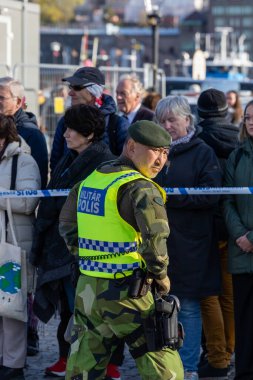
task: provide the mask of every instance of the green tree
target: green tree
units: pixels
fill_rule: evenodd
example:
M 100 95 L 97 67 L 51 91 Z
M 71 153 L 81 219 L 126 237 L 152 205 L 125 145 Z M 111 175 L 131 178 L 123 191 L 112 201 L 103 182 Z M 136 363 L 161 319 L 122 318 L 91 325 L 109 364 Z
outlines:
M 32 0 L 32 2 L 40 5 L 41 9 L 41 19 L 42 23 L 56 24 L 59 23 L 66 23 L 74 19 L 74 10 L 77 5 L 84 4 L 84 0 Z

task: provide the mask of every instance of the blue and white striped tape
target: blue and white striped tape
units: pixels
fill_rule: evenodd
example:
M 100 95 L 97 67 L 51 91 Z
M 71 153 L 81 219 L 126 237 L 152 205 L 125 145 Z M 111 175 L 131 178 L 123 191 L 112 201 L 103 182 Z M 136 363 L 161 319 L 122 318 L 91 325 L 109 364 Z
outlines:
M 164 189 L 168 195 L 212 195 L 231 194 L 253 194 L 253 187 L 199 187 L 193 188 L 165 188 Z
M 165 188 L 164 189 L 168 195 L 207 195 L 240 194 L 253 194 L 253 187 L 201 187 L 197 188 Z M 0 191 L 0 198 L 13 198 L 36 197 L 41 197 L 68 196 L 70 189 L 56 189 L 50 190 L 45 190 L 10 190 Z
M 3 198 L 14 198 L 41 197 L 68 196 L 70 190 L 68 189 L 55 189 L 51 190 L 10 190 L 0 191 L 0 197 Z

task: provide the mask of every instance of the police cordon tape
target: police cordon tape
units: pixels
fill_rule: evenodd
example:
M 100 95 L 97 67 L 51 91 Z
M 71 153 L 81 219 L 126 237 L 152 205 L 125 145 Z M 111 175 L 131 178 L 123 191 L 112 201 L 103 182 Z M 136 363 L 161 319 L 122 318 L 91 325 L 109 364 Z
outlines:
M 253 187 L 197 187 L 193 188 L 164 188 L 165 192 L 169 195 L 218 195 L 229 194 L 233 195 L 238 194 L 253 194 Z M 48 189 L 46 190 L 12 190 L 0 191 L 0 198 L 16 198 L 39 197 L 51 197 L 68 196 L 70 189 Z

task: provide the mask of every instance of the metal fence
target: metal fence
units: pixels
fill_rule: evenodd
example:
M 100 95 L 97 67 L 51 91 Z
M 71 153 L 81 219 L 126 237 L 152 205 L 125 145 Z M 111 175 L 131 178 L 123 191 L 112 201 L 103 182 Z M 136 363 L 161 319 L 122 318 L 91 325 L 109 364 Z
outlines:
M 28 99 L 29 109 L 37 115 L 41 128 L 46 134 L 48 141 L 48 147 L 50 149 L 58 120 L 64 112 L 64 110 L 71 104 L 68 98 L 67 87 L 62 84 L 62 78 L 66 77 L 72 74 L 80 66 L 70 65 L 42 64 L 38 65 L 29 65 L 17 64 L 11 69 L 7 67 L 3 67 L 5 70 L 5 75 L 11 75 L 15 78 L 21 80 L 25 87 L 26 95 Z M 153 79 L 153 67 L 149 64 L 145 64 L 143 68 L 120 67 L 116 66 L 113 67 L 105 66 L 98 67 L 105 74 L 105 85 L 106 89 L 115 99 L 116 88 L 121 75 L 126 74 L 133 73 L 137 75 L 143 84 L 145 89 L 152 87 Z M 166 77 L 164 71 L 159 69 L 157 73 L 157 87 L 162 96 L 166 96 Z M 56 99 L 62 98 L 62 107 L 55 109 Z M 31 87 L 31 77 L 36 77 L 35 83 L 38 88 Z

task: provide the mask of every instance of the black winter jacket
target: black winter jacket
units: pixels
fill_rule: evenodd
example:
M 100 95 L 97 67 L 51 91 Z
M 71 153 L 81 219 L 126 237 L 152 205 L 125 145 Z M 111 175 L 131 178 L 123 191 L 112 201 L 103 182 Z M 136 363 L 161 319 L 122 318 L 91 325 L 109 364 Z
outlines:
M 201 132 L 198 136 L 206 142 L 214 151 L 219 161 L 222 171 L 223 176 L 226 165 L 226 162 L 230 154 L 239 144 L 239 128 L 236 126 L 227 122 L 227 120 L 221 117 L 212 117 L 214 118 L 203 119 L 199 124 Z M 228 234 L 223 216 L 221 211 L 221 207 L 222 197 L 220 199 L 220 204 L 217 208 L 215 214 L 215 225 L 218 237 L 218 239 L 223 241 L 228 239 Z
M 74 257 L 70 254 L 64 241 L 60 235 L 58 230 L 59 222 L 59 215 L 67 197 L 50 197 L 41 199 L 39 206 L 35 225 L 33 242 L 30 257 L 30 262 L 38 268 L 38 272 L 37 287 L 35 295 L 35 303 L 34 307 L 37 315 L 42 321 L 47 322 L 53 314 L 57 302 L 58 280 L 68 276 L 71 274 Z M 109 161 L 115 158 L 111 153 L 106 144 L 102 142 L 95 142 L 79 155 L 70 150 L 62 159 L 58 164 L 48 185 L 48 189 L 65 189 L 72 188 L 75 184 L 84 179 L 103 162 Z
M 238 146 L 239 142 L 239 128 L 236 126 L 227 122 L 225 118 L 217 117 L 215 118 L 209 118 L 203 120 L 197 125 L 201 127 L 201 131 L 198 136 L 200 138 L 206 142 L 209 146 L 213 148 L 223 170 L 225 166 L 227 158 L 234 149 Z
M 170 263 L 167 271 L 171 281 L 171 292 L 181 297 L 197 298 L 205 296 L 218 294 L 220 289 L 220 283 L 217 240 L 214 234 L 213 221 L 213 211 L 218 201 L 218 196 L 204 195 L 170 195 L 167 200 L 166 206 L 169 222 L 171 232 L 167 243 Z M 157 177 L 156 182 L 164 187 L 215 187 L 221 185 L 221 173 L 218 161 L 212 149 L 195 135 L 188 143 L 180 144 L 172 148 L 169 155 L 169 162 L 167 167 L 165 166 L 162 171 Z
M 42 189 L 45 189 L 47 184 L 48 178 L 48 154 L 46 142 L 45 138 L 43 134 L 39 129 L 37 123 L 35 115 L 29 112 L 24 112 L 21 107 L 14 115 L 16 126 L 18 133 L 26 142 L 30 146 L 31 150 L 31 154 L 37 163 L 40 171 L 41 179 L 41 183 Z

